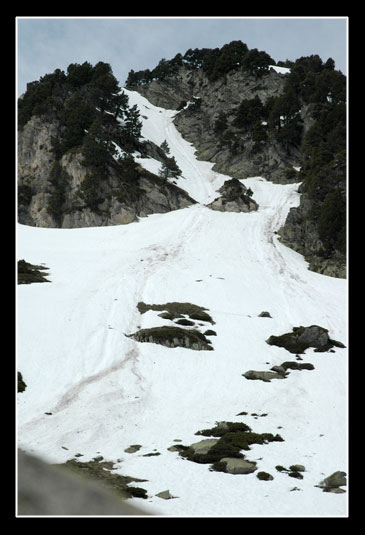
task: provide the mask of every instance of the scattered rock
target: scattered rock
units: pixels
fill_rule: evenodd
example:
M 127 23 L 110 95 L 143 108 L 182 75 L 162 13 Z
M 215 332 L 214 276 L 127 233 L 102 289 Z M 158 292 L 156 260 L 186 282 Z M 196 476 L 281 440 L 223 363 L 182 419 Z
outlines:
M 346 347 L 340 342 L 338 342 L 329 338 L 328 330 L 322 327 L 315 325 L 307 327 L 294 327 L 291 333 L 286 333 L 279 336 L 270 336 L 266 342 L 270 345 L 274 345 L 285 348 L 287 350 L 292 353 L 301 354 L 310 347 L 314 347 L 316 352 L 322 352 L 327 351 L 334 346 L 339 347 Z
M 296 471 L 290 471 L 292 472 L 288 472 L 288 476 L 291 477 L 299 479 L 303 479 L 303 475 L 300 472 Z
M 190 445 L 186 446 L 181 445 L 175 446 L 182 457 L 194 462 L 202 464 L 211 464 L 210 470 L 215 471 L 219 471 L 234 474 L 243 473 L 250 473 L 256 470 L 256 463 L 246 459 L 240 450 L 250 450 L 250 445 L 255 444 L 264 444 L 275 441 L 284 441 L 280 435 L 274 435 L 270 433 L 256 433 L 252 432 L 249 426 L 240 422 L 230 422 L 222 421 L 217 423 L 215 427 L 211 429 L 206 429 L 196 432 L 195 435 L 212 436 L 216 438 L 206 439 Z
M 166 315 L 160 316 L 169 319 L 174 319 L 183 318 L 184 315 L 189 317 L 191 320 L 206 321 L 214 324 L 214 322 L 210 315 L 206 312 L 208 309 L 191 303 L 185 302 L 186 303 L 178 302 L 170 302 L 163 304 L 158 305 L 152 304 L 147 304 L 143 302 L 139 302 L 137 305 L 138 311 L 142 314 L 150 310 L 163 312 Z
M 262 471 L 257 473 L 257 478 L 260 480 L 267 481 L 272 480 L 274 479 L 272 475 L 266 472 Z
M 286 378 L 289 374 L 288 369 L 299 370 L 313 370 L 314 366 L 310 363 L 299 363 L 294 361 L 292 362 L 286 361 L 280 365 L 276 365 L 271 368 L 271 371 L 260 371 L 250 370 L 242 374 L 246 379 L 253 380 L 261 380 L 265 382 L 269 382 L 273 379 L 282 379 Z
M 195 325 L 194 322 L 185 318 L 183 318 L 175 321 L 176 324 L 187 326 L 191 326 Z
M 217 333 L 213 330 L 209 329 L 203 333 L 205 334 L 203 335 L 208 336 L 217 336 Z
M 292 471 L 297 472 L 304 472 L 305 470 L 305 469 L 304 465 L 296 464 L 294 465 L 292 465 L 288 468 Z
M 283 374 L 272 371 L 264 371 L 248 370 L 248 371 L 243 374 L 242 374 L 246 379 L 251 380 L 261 380 L 265 382 L 269 382 L 273 379 L 284 379 L 284 375 Z
M 171 495 L 170 491 L 168 489 L 164 491 L 162 491 L 154 495 L 162 499 L 166 499 L 165 500 L 176 498 L 175 496 Z
M 218 439 L 204 439 L 196 443 L 191 444 L 190 447 L 193 450 L 194 454 L 206 455 L 210 450 L 212 447 L 218 443 Z
M 337 471 L 332 474 L 320 482 L 316 487 L 322 488 L 323 492 L 340 493 L 347 492 L 339 487 L 347 486 L 346 473 L 342 471 Z
M 259 317 L 267 317 L 272 318 L 272 317 L 269 312 L 265 311 L 261 312 L 258 316 Z
M 138 451 L 139 451 L 142 446 L 137 444 L 136 445 L 132 445 L 123 450 L 125 451 L 123 452 L 130 453 L 134 453 Z
M 246 461 L 245 459 L 235 458 L 221 458 L 220 462 L 225 464 L 225 472 L 232 474 L 248 474 L 253 472 L 257 469 L 256 462 Z

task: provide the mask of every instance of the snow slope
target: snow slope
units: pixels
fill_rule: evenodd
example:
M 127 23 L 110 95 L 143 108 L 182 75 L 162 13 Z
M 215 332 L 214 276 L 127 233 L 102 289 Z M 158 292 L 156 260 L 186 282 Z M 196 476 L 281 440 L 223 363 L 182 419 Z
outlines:
M 298 185 L 275 185 L 258 176 L 244 180 L 260 207 L 257 212 L 236 214 L 211 211 L 204 205 L 217 196 L 215 192 L 228 177 L 212 172 L 212 164 L 195 160 L 193 147 L 182 138 L 172 123 L 176 111 L 159 109 L 138 94 L 127 91 L 131 105 L 137 103 L 144 118 L 142 135 L 158 144 L 166 139 L 183 175 L 178 184 L 200 203 L 186 209 L 150 216 L 125 226 L 76 229 L 45 229 L 18 225 L 18 258 L 49 267 L 51 283 L 18 286 L 17 339 L 18 366 L 28 387 L 18 398 L 18 442 L 21 449 L 41 455 L 51 462 L 63 462 L 81 452 L 83 461 L 99 455 L 115 462 L 119 473 L 149 480 L 139 485 L 148 491 L 148 501 L 134 498 L 130 501 L 160 516 L 347 516 L 347 494 L 329 494 L 314 486 L 337 470 L 347 471 L 347 350 L 336 348 L 334 353 L 316 353 L 310 349 L 301 357 L 315 366 L 315 370 L 292 371 L 288 378 L 267 383 L 247 380 L 241 375 L 249 369 L 264 370 L 295 357 L 284 349 L 265 344 L 268 337 L 290 331 L 293 326 L 318 324 L 328 329 L 332 338 L 347 344 L 347 281 L 311 273 L 302 256 L 280 244 L 275 233 L 284 222 L 289 209 L 299 203 Z M 234 475 L 209 471 L 208 465 L 192 463 L 167 449 L 179 439 L 185 446 L 202 439 L 194 434 L 223 420 L 247 423 L 256 432 L 279 433 L 285 441 L 252 446 L 245 458 L 257 461 L 258 471 L 267 471 L 275 477 L 272 481 L 258 481 L 256 474 Z M 214 351 L 195 351 L 137 342 L 125 336 L 141 328 L 167 324 L 153 310 L 141 315 L 135 306 L 140 301 L 153 304 L 175 301 L 189 302 L 208 308 L 215 322 Z M 275 470 L 275 465 L 305 464 L 304 480 L 297 480 Z M 154 495 L 168 488 L 175 499 L 164 500 Z M 143 445 L 137 453 L 123 452 L 131 444 Z M 157 162 L 139 159 L 142 166 L 157 166 Z M 257 317 L 265 309 L 273 318 Z M 236 416 L 244 410 L 248 416 Z

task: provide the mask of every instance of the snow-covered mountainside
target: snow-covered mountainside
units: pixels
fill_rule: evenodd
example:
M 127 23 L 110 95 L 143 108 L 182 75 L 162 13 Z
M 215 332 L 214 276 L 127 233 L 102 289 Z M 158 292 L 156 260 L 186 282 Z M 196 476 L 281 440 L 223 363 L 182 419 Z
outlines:
M 325 492 L 315 485 L 336 471 L 347 471 L 347 348 L 334 347 L 331 352 L 315 352 L 312 347 L 299 356 L 315 369 L 292 370 L 283 380 L 248 380 L 242 375 L 249 370 L 265 370 L 298 358 L 284 348 L 266 344 L 269 336 L 289 333 L 293 327 L 317 325 L 328 329 L 330 338 L 347 345 L 347 281 L 310 272 L 302 256 L 281 244 L 276 233 L 283 224 L 290 208 L 299 204 L 298 184 L 274 184 L 259 176 L 241 180 L 259 206 L 257 211 L 246 213 L 216 212 L 205 206 L 218 196 L 216 192 L 229 177 L 211 171 L 213 164 L 195 160 L 193 146 L 185 142 L 172 123 L 176 111 L 155 107 L 138 93 L 127 91 L 131 105 L 138 104 L 143 122 L 142 135 L 160 145 L 165 139 L 183 174 L 177 182 L 198 204 L 164 214 L 151 215 L 127 225 L 73 229 L 18 227 L 18 259 L 48 266 L 50 284 L 22 284 L 18 290 L 18 367 L 27 386 L 18 396 L 18 447 L 58 464 L 81 454 L 82 462 L 100 456 L 115 463 L 117 473 L 147 480 L 139 485 L 147 491 L 148 499 L 133 498 L 129 501 L 158 516 L 347 516 L 347 493 Z M 176 445 L 189 445 L 205 438 L 194 434 L 221 421 L 246 423 L 256 433 L 280 434 L 283 440 L 251 445 L 244 458 L 257 463 L 257 471 L 247 474 L 233 474 L 209 470 L 209 465 L 192 462 L 167 448 Z M 212 351 L 140 343 L 127 335 L 146 328 L 177 324 L 160 316 L 157 310 L 140 311 L 136 305 L 141 302 L 152 305 L 176 302 L 191 303 L 205 308 L 215 323 L 197 321 L 200 332 L 213 328 Z M 275 467 L 304 466 L 303 479 L 295 479 Z M 138 158 L 140 164 L 156 173 L 161 162 Z M 270 472 L 273 480 L 259 480 L 257 472 Z M 166 500 L 155 495 L 167 489 L 174 498 Z M 125 451 L 131 445 L 141 445 L 132 454 Z M 271 317 L 259 316 L 265 310 Z

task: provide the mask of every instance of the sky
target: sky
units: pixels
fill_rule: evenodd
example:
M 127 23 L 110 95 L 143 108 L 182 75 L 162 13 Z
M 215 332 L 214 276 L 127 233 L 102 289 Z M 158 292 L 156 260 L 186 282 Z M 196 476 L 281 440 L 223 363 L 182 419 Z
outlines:
M 348 17 L 158 17 L 142 17 L 17 17 L 16 24 L 17 34 L 17 96 L 25 92 L 27 83 L 36 80 L 58 68 L 66 72 L 69 64 L 87 61 L 93 65 L 100 61 L 109 63 L 122 88 L 131 69 L 135 71 L 154 68 L 162 58 L 171 59 L 178 53 L 184 54 L 189 48 L 220 48 L 225 44 L 239 39 L 249 47 L 265 51 L 276 61 L 295 60 L 302 56 L 317 54 L 325 61 L 330 57 L 335 61 L 335 68 L 347 75 L 347 43 Z

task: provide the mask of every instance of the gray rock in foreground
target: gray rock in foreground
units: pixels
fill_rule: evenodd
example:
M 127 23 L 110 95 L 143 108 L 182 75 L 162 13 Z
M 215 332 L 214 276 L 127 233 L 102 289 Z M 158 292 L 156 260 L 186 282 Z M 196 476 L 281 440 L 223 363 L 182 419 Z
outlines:
M 63 470 L 48 464 L 38 458 L 25 453 L 19 450 L 18 455 L 18 515 L 23 516 L 82 516 L 86 515 L 101 516 L 105 515 L 122 516 L 132 516 L 149 515 L 143 509 L 128 504 L 113 493 L 108 491 L 98 483 L 84 479 L 73 473 L 67 473 Z

